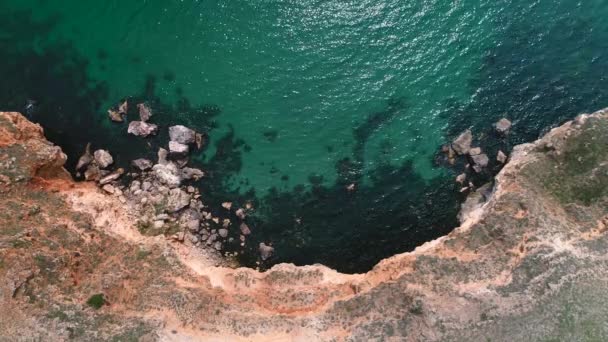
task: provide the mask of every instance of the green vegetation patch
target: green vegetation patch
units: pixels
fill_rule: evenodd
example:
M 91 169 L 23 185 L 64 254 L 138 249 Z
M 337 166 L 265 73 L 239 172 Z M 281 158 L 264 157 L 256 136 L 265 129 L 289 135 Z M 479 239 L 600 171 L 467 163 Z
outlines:
M 86 304 L 95 309 L 100 309 L 106 302 L 103 294 L 101 292 L 100 294 L 96 294 L 92 296 L 87 300 Z

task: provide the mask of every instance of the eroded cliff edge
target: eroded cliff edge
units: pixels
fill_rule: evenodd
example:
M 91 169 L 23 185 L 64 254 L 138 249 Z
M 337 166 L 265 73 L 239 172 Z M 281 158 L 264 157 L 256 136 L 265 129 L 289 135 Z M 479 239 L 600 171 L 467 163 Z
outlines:
M 252 341 L 256 340 L 331 341 L 452 341 L 608 340 L 608 233 L 608 109 L 589 115 L 582 115 L 552 131 L 538 141 L 516 147 L 509 162 L 499 174 L 491 198 L 463 214 L 464 224 L 448 235 L 419 247 L 416 251 L 387 258 L 366 274 L 343 275 L 322 266 L 297 267 L 283 263 L 262 274 L 250 269 L 232 269 L 213 266 L 215 260 L 181 244 L 158 237 L 141 236 L 125 208 L 91 184 L 73 182 L 62 167 L 66 155 L 44 139 L 42 129 L 16 113 L 0 113 L 0 327 L 0 340 L 97 340 Z

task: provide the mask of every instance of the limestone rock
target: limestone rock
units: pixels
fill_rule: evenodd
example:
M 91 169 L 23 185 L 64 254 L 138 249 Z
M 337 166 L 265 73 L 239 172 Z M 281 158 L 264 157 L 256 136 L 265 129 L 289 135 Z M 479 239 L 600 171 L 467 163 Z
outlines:
M 144 103 L 138 103 L 137 106 L 140 118 L 140 119 L 142 122 L 146 122 L 151 118 L 152 114 L 152 112 L 150 108 Z
M 507 155 L 500 150 L 499 150 L 496 157 L 497 161 L 503 164 L 507 161 Z
M 124 173 L 124 169 L 120 168 L 115 171 L 103 177 L 99 180 L 99 184 L 102 185 L 104 185 L 114 181 L 121 177 Z
M 131 162 L 131 165 L 141 171 L 145 171 L 150 169 L 153 167 L 153 163 L 150 160 L 142 158 L 138 158 L 140 159 L 136 159 Z
M 169 195 L 167 199 L 167 209 L 171 212 L 176 212 L 186 207 L 190 204 L 190 196 L 184 191 L 178 188 L 170 189 Z
M 167 150 L 163 148 L 159 148 L 159 150 L 157 154 L 158 158 L 158 164 L 165 165 L 168 163 L 167 156 L 168 158 L 168 152 Z
M 108 115 L 111 121 L 118 122 L 123 122 L 124 120 L 123 115 L 119 112 L 113 109 L 109 109 L 108 111 Z
M 241 223 L 240 227 L 239 227 L 242 234 L 246 236 L 247 235 L 251 234 L 251 231 L 249 227 L 246 223 Z
M 186 154 L 190 151 L 188 145 L 173 141 L 169 141 L 169 152 L 173 154 Z
M 154 124 L 147 123 L 143 121 L 131 121 L 128 127 L 128 133 L 133 135 L 142 137 L 146 137 L 157 134 L 158 130 L 158 126 Z
M 477 173 L 481 172 L 483 168 L 484 168 L 488 165 L 489 161 L 489 160 L 488 156 L 484 153 L 481 154 L 472 156 L 471 157 L 472 161 L 473 159 L 473 168 Z
M 176 188 L 181 184 L 181 180 L 178 174 L 178 170 L 176 166 L 170 162 L 166 164 L 157 164 L 153 166 L 152 171 L 154 176 L 160 183 L 164 184 L 170 188 Z
M 114 161 L 112 157 L 108 151 L 101 149 L 98 150 L 94 152 L 94 157 L 95 161 L 100 168 L 104 169 L 111 165 Z
M 482 149 L 479 147 L 474 147 L 469 150 L 469 154 L 472 156 L 478 155 L 482 153 Z
M 186 145 L 191 144 L 196 142 L 196 132 L 189 128 L 182 125 L 169 126 L 169 130 L 170 140 L 177 143 Z
M 90 150 L 91 144 L 89 143 L 88 142 L 85 148 L 85 151 L 81 157 L 79 159 L 76 166 L 76 170 L 79 171 L 83 169 L 89 165 L 94 160 L 93 155 L 92 155 Z
M 274 252 L 274 248 L 272 246 L 268 245 L 267 245 L 263 242 L 262 241 L 259 245 L 259 251 L 261 259 L 264 261 L 271 257 Z
M 494 126 L 497 132 L 504 135 L 508 134 L 512 125 L 511 121 L 505 118 L 503 118 L 494 124 Z
M 203 171 L 199 169 L 186 167 L 180 170 L 181 179 L 185 180 L 198 180 L 203 177 L 205 175 Z
M 466 130 L 453 141 L 451 146 L 454 151 L 459 155 L 463 155 L 468 153 L 471 147 L 473 137 L 472 134 L 471 130 Z

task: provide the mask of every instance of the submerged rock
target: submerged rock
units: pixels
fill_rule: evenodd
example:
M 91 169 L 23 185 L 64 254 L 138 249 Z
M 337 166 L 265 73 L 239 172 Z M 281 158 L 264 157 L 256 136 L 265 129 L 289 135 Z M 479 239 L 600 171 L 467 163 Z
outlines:
M 150 124 L 143 121 L 132 121 L 129 125 L 128 129 L 128 133 L 136 136 L 145 137 L 157 134 L 158 130 L 158 126 L 154 124 Z
M 473 161 L 473 169 L 478 173 L 480 173 L 484 167 L 485 168 L 488 164 L 489 160 L 488 156 L 484 153 L 476 155 L 470 157 Z
M 508 134 L 512 125 L 511 121 L 505 118 L 503 118 L 494 124 L 494 126 L 497 132 L 504 135 Z
M 89 143 L 88 142 L 85 148 L 85 151 L 81 157 L 79 159 L 76 166 L 76 170 L 79 171 L 83 169 L 89 165 L 94 159 L 93 155 L 92 155 L 90 150 L 91 144 Z
M 246 235 L 244 236 L 251 234 L 251 230 L 250 229 L 246 223 L 241 223 L 240 227 L 239 227 L 242 234 L 242 235 Z
M 193 180 L 197 181 L 205 175 L 203 171 L 199 169 L 187 167 L 186 167 L 182 169 L 181 168 L 180 174 L 182 179 L 185 180 Z
M 150 108 L 144 103 L 139 103 L 138 105 L 137 103 L 138 112 L 139 110 L 140 119 L 142 122 L 146 122 L 151 118 L 152 114 L 152 112 Z
M 182 125 L 177 125 L 169 127 L 169 133 L 171 141 L 186 145 L 191 144 L 196 142 L 196 132 L 189 128 Z
M 150 169 L 153 167 L 153 163 L 150 160 L 142 158 L 138 158 L 140 159 L 133 160 L 131 163 L 132 166 L 140 170 L 141 171 L 145 171 Z
M 264 261 L 271 257 L 274 252 L 274 248 L 272 246 L 268 245 L 267 245 L 263 242 L 262 241 L 259 245 L 259 251 L 261 259 Z
M 507 161 L 507 155 L 500 150 L 499 150 L 496 157 L 497 161 L 503 164 Z
M 469 150 L 469 154 L 472 156 L 481 154 L 482 153 L 482 149 L 479 147 L 474 147 Z
M 466 130 L 454 140 L 451 146 L 454 151 L 459 155 L 463 155 L 468 153 L 471 147 L 473 137 L 472 134 L 471 130 Z
M 108 115 L 111 120 L 111 121 L 118 122 L 123 122 L 124 120 L 123 115 L 117 111 L 112 109 L 109 109 L 108 111 Z
M 127 115 L 128 111 L 128 100 L 125 100 L 119 105 L 118 112 L 123 115 Z
M 111 165 L 114 161 L 111 155 L 108 151 L 101 149 L 98 150 L 94 152 L 94 157 L 95 161 L 99 167 L 103 169 L 106 168 Z

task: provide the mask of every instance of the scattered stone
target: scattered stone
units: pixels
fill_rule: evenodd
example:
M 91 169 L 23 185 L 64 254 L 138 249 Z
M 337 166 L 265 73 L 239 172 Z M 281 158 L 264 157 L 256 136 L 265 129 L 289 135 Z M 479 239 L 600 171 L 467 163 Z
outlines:
M 250 202 L 246 202 L 245 204 L 245 208 L 248 210 L 252 210 L 253 208 L 253 204 Z
M 123 115 L 119 112 L 115 110 L 111 109 L 108 110 L 108 115 L 111 121 L 118 122 L 123 122 L 124 120 Z
M 219 236 L 223 237 L 221 238 L 226 238 L 228 235 L 228 230 L 224 228 L 220 229 L 218 231 Z
M 466 181 L 466 174 L 464 173 L 461 174 L 456 177 L 456 182 L 462 184 Z
M 127 201 L 125 197 L 121 195 L 118 197 L 119 201 L 123 204 L 126 204 Z
M 177 143 L 186 145 L 191 144 L 196 142 L 196 132 L 193 130 L 182 125 L 177 125 L 169 127 L 170 140 Z
M 482 153 L 482 149 L 479 147 L 475 147 L 470 149 L 469 153 L 471 156 L 478 155 Z
M 497 132 L 504 135 L 508 134 L 512 125 L 511 121 L 505 118 L 503 118 L 494 124 L 494 126 Z
M 204 144 L 206 139 L 205 138 L 202 134 L 196 133 L 195 136 L 195 141 L 196 145 L 199 150 L 203 148 Z
M 222 249 L 222 243 L 220 241 L 216 241 L 214 244 L 214 248 L 218 251 L 221 251 Z
M 152 168 L 153 164 L 150 160 L 142 158 L 132 160 L 131 165 L 134 167 L 140 170 L 140 171 L 144 171 L 148 170 Z
M 110 185 L 111 184 L 107 184 L 103 186 L 102 189 L 109 194 L 114 194 L 115 190 L 114 186 Z
M 179 232 L 173 235 L 173 239 L 180 242 L 183 242 L 185 237 L 185 233 L 183 232 Z
M 194 244 L 198 243 L 199 241 L 199 237 L 196 235 L 191 235 L 190 237 L 190 241 Z
M 90 164 L 84 174 L 85 178 L 85 180 L 90 181 L 96 181 L 100 179 L 101 177 L 101 173 L 99 167 L 95 164 Z
M 271 257 L 274 252 L 274 248 L 272 246 L 268 245 L 267 245 L 263 242 L 262 241 L 259 245 L 259 250 L 261 259 L 264 261 Z
M 222 226 L 225 228 L 229 227 L 231 225 L 231 221 L 227 218 L 222 221 Z
M 472 156 L 471 157 L 473 161 L 473 168 L 475 172 L 480 173 L 484 167 L 485 168 L 488 164 L 489 160 L 488 156 L 484 153 L 478 155 Z
M 160 214 L 159 214 L 155 216 L 156 221 L 157 220 L 161 220 L 165 221 L 169 219 L 170 218 L 168 214 L 164 213 Z
M 173 154 L 186 154 L 190 151 L 188 145 L 173 141 L 169 141 L 169 152 Z
M 170 190 L 167 200 L 167 209 L 171 212 L 176 212 L 184 208 L 190 204 L 190 196 L 184 191 L 178 188 Z
M 99 181 L 100 186 L 101 185 L 104 185 L 112 182 L 116 180 L 121 177 L 124 173 L 124 169 L 120 168 L 115 171 L 111 173 L 106 176 L 102 177 Z
M 79 171 L 83 169 L 89 165 L 94 160 L 93 156 L 90 151 L 91 144 L 89 143 L 88 142 L 85 148 L 85 151 L 82 156 L 81 155 L 79 159 L 76 166 L 76 170 Z
M 503 164 L 507 161 L 507 155 L 500 150 L 499 150 L 496 157 L 497 161 Z
M 246 223 L 241 223 L 240 227 L 239 227 L 242 234 L 242 235 L 246 235 L 244 236 L 251 234 L 251 230 L 250 229 Z
M 200 220 L 196 219 L 191 219 L 186 224 L 187 229 L 192 232 L 197 232 L 200 228 Z
M 173 158 L 173 162 L 180 168 L 184 168 L 187 164 L 189 160 L 187 155 L 183 155 L 182 158 Z M 179 157 L 179 155 L 175 156 L 173 157 Z
M 118 111 L 121 115 L 127 115 L 128 111 L 128 100 L 124 100 L 119 106 Z
M 230 210 L 232 206 L 232 202 L 223 202 L 222 205 L 222 207 L 226 209 L 226 210 Z
M 471 130 L 467 130 L 464 132 L 455 139 L 451 146 L 452 148 L 457 154 L 462 155 L 466 154 L 469 152 L 473 138 Z
M 197 181 L 205 175 L 203 171 L 199 169 L 186 167 L 186 168 L 181 169 L 181 178 L 185 180 L 193 180 Z
M 159 229 L 163 228 L 164 224 L 164 221 L 160 220 L 155 220 L 157 221 L 154 221 L 153 225 L 155 229 Z
M 154 124 L 150 124 L 143 121 L 133 121 L 129 124 L 127 132 L 136 136 L 144 137 L 148 137 L 149 135 L 153 135 L 157 134 L 158 130 L 158 126 Z
M 142 184 L 142 190 L 147 192 L 148 191 L 152 188 L 152 183 L 148 181 L 144 181 Z
M 114 162 L 112 157 L 109 152 L 105 150 L 100 149 L 94 152 L 94 157 L 95 161 L 100 168 L 102 169 L 106 168 Z
M 157 154 L 158 158 L 158 164 L 165 165 L 168 163 L 167 159 L 168 155 L 168 151 L 163 148 L 159 148 L 159 150 Z
M 140 118 L 141 121 L 146 122 L 151 118 L 152 114 L 151 109 L 144 103 L 138 103 L 137 106 L 139 112 Z
M 171 162 L 166 164 L 157 164 L 153 166 L 152 171 L 155 178 L 161 183 L 166 185 L 170 188 L 177 188 L 181 184 L 181 180 L 178 175 L 178 170 Z
M 238 218 L 242 220 L 244 220 L 246 218 L 246 214 L 244 209 L 240 208 L 235 212 L 237 213 L 235 213 Z

